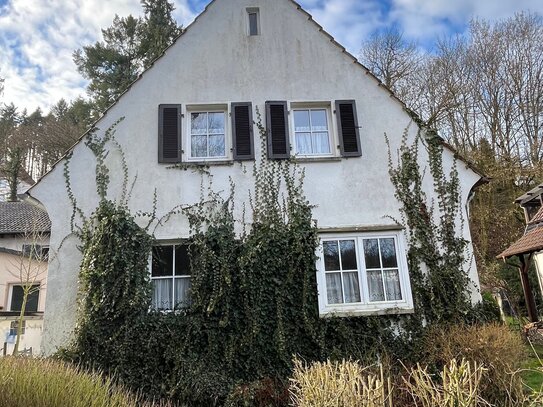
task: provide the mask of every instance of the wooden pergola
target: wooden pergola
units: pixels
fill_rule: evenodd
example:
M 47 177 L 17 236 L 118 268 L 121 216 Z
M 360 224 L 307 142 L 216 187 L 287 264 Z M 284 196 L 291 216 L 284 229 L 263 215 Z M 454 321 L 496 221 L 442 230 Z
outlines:
M 538 315 L 534 298 L 533 291 L 528 278 L 528 271 L 534 254 L 543 250 L 543 184 L 542 184 L 518 198 L 515 202 L 519 203 L 524 209 L 527 224 L 524 235 L 499 255 L 497 257 L 506 261 L 512 258 L 518 258 L 519 262 L 518 267 L 527 307 L 528 315 L 531 322 L 538 322 Z

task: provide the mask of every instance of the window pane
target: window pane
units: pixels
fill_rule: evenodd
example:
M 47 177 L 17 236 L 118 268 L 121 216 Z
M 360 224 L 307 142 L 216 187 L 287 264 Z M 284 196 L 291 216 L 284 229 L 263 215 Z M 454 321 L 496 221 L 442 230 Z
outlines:
M 298 154 L 312 154 L 311 135 L 310 133 L 296 133 L 296 150 Z
M 295 131 L 298 132 L 309 132 L 310 130 L 309 111 L 307 110 L 296 110 L 294 111 L 294 115 Z
M 175 256 L 175 275 L 191 275 L 190 268 L 190 260 L 188 252 L 188 244 L 183 244 L 176 247 Z
M 340 240 L 341 260 L 342 270 L 357 270 L 357 265 L 355 244 L 355 240 Z
M 313 144 L 313 153 L 316 154 L 326 154 L 330 153 L 330 149 L 328 133 L 321 132 L 319 133 L 313 133 L 312 135 L 313 141 L 312 146 Z
M 173 246 L 154 246 L 152 250 L 152 277 L 156 277 L 169 276 L 173 275 Z
M 359 285 L 358 272 L 351 272 L 347 273 L 343 273 L 344 284 L 345 296 L 345 303 L 351 303 L 360 302 L 360 294 Z
M 194 136 L 194 134 L 191 138 L 191 156 L 194 157 L 207 157 L 207 136 Z
M 209 134 L 224 134 L 225 132 L 225 114 L 222 112 L 216 112 L 212 113 L 208 113 L 209 127 Z
M 173 279 L 157 279 L 153 280 L 152 279 L 153 289 L 152 304 L 153 308 L 159 310 L 163 310 L 172 309 L 172 289 Z
M 191 113 L 191 134 L 207 134 L 207 113 Z
M 381 271 L 377 270 L 373 270 L 371 271 L 367 271 L 367 275 L 369 294 L 369 298 L 370 302 L 380 301 L 384 301 L 385 299 L 382 278 Z
M 175 302 L 176 300 L 175 308 L 182 308 L 186 307 L 190 305 L 190 298 L 191 278 L 175 278 Z
M 385 270 L 384 273 L 385 287 L 386 293 L 386 297 L 388 301 L 398 300 L 402 300 L 402 297 L 398 270 Z
M 326 112 L 326 110 L 325 109 L 319 110 L 321 109 L 317 110 L 312 110 L 311 113 L 311 130 L 314 132 L 328 131 Z
M 341 273 L 330 273 L 326 274 L 326 278 L 327 298 L 329 304 L 336 304 L 343 303 L 343 300 L 341 284 Z
M 385 239 L 380 239 L 381 255 L 383 263 L 383 267 L 389 268 L 397 267 L 396 248 L 395 250 L 394 238 L 387 238 Z
M 13 286 L 12 289 L 12 294 L 10 307 L 10 311 L 20 311 L 22 306 L 23 298 L 23 288 L 20 286 Z
M 366 268 L 379 268 L 381 267 L 379 258 L 379 254 L 378 239 L 364 239 L 364 251 L 366 266 Z
M 35 285 L 36 286 L 32 286 L 31 292 L 29 294 L 27 298 L 27 303 L 25 308 L 26 312 L 37 312 L 38 310 L 39 296 L 39 286 Z
M 323 245 L 325 268 L 326 271 L 333 271 L 340 270 L 339 256 L 338 249 L 338 241 L 324 241 Z
M 221 135 L 210 135 L 209 138 L 209 157 L 224 157 L 225 155 L 225 139 L 224 134 L 219 134 Z
M 253 36 L 254 35 L 258 35 L 258 17 L 257 13 L 249 13 L 249 35 Z

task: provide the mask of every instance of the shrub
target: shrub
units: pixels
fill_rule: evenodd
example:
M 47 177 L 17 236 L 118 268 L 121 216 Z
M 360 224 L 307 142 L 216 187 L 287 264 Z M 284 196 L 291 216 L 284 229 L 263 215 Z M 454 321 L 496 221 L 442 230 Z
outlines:
M 482 365 L 475 362 L 469 362 L 464 359 L 459 363 L 453 358 L 444 368 L 440 375 L 440 380 L 437 380 L 429 373 L 427 368 L 422 368 L 419 364 L 417 367 L 410 370 L 408 379 L 404 379 L 404 383 L 416 406 L 429 407 L 441 406 L 444 407 L 472 407 L 488 404 L 479 396 L 483 375 L 486 370 Z
M 128 393 L 113 384 L 112 380 L 95 373 L 88 373 L 73 367 L 69 364 L 49 359 L 37 359 L 6 357 L 0 359 L 0 407 L 56 407 L 60 406 L 81 407 L 127 407 L 150 406 L 154 404 L 144 403 L 135 396 Z
M 299 360 L 294 360 L 295 365 L 290 390 L 293 404 L 299 407 L 333 406 L 350 407 L 379 407 L 392 406 L 392 388 L 390 379 L 384 377 L 382 366 L 379 374 L 371 373 L 368 368 L 362 367 L 359 363 L 351 361 L 331 362 L 316 362 L 308 366 Z
M 520 335 L 509 330 L 506 326 L 498 324 L 489 324 L 472 326 L 462 325 L 435 326 L 428 329 L 424 338 L 425 352 L 422 362 L 430 366 L 434 366 L 438 369 L 442 368 L 454 359 L 465 359 L 482 364 L 486 367 L 481 390 L 482 397 L 490 402 L 500 404 L 507 400 L 513 403 L 522 398 L 522 387 L 519 375 L 513 374 L 519 369 L 525 353 L 525 349 Z

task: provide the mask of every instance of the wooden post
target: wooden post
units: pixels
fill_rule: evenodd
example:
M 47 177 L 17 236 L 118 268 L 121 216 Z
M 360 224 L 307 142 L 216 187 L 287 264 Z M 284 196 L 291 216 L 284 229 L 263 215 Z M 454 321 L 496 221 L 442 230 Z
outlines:
M 527 260 L 523 254 L 518 255 L 520 261 L 519 270 L 521 280 L 525 298 L 528 315 L 530 322 L 538 322 L 538 315 L 536 307 L 533 293 L 528 277 L 528 272 L 532 255 L 533 254 L 529 254 Z

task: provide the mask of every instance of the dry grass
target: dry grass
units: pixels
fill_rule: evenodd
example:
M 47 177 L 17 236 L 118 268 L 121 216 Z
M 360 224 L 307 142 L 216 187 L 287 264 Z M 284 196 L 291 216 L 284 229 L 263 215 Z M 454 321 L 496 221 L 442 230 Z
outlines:
M 380 374 L 374 374 L 356 362 L 351 361 L 315 363 L 308 365 L 296 359 L 294 372 L 291 381 L 290 391 L 293 404 L 299 407 L 318 407 L 322 406 L 333 407 L 393 407 L 391 379 L 384 377 L 382 366 L 379 367 Z
M 114 385 L 110 379 L 97 374 L 90 374 L 64 363 L 48 359 L 37 359 L 18 357 L 5 357 L 0 359 L 0 407 L 57 407 L 61 406 L 80 407 L 151 407 L 153 404 L 143 402 L 133 395 Z
M 480 386 L 484 373 L 486 369 L 481 365 L 475 362 L 473 363 L 463 360 L 459 363 L 454 358 L 444 368 L 439 379 L 428 373 L 427 368 L 419 365 L 415 368 L 410 369 L 408 379 L 404 378 L 405 389 L 411 396 L 416 406 L 427 407 L 433 407 L 437 406 L 446 407 L 470 407 L 485 406 L 490 405 L 480 397 Z
M 430 329 L 426 335 L 426 356 L 423 361 L 426 365 L 441 368 L 447 365 L 453 359 L 460 360 L 465 359 L 485 366 L 485 371 L 481 385 L 481 394 L 488 401 L 499 404 L 507 400 L 512 406 L 524 398 L 524 391 L 520 377 L 517 373 L 526 355 L 526 349 L 522 339 L 519 334 L 500 324 L 489 324 L 480 326 L 451 325 L 444 327 L 435 327 Z

